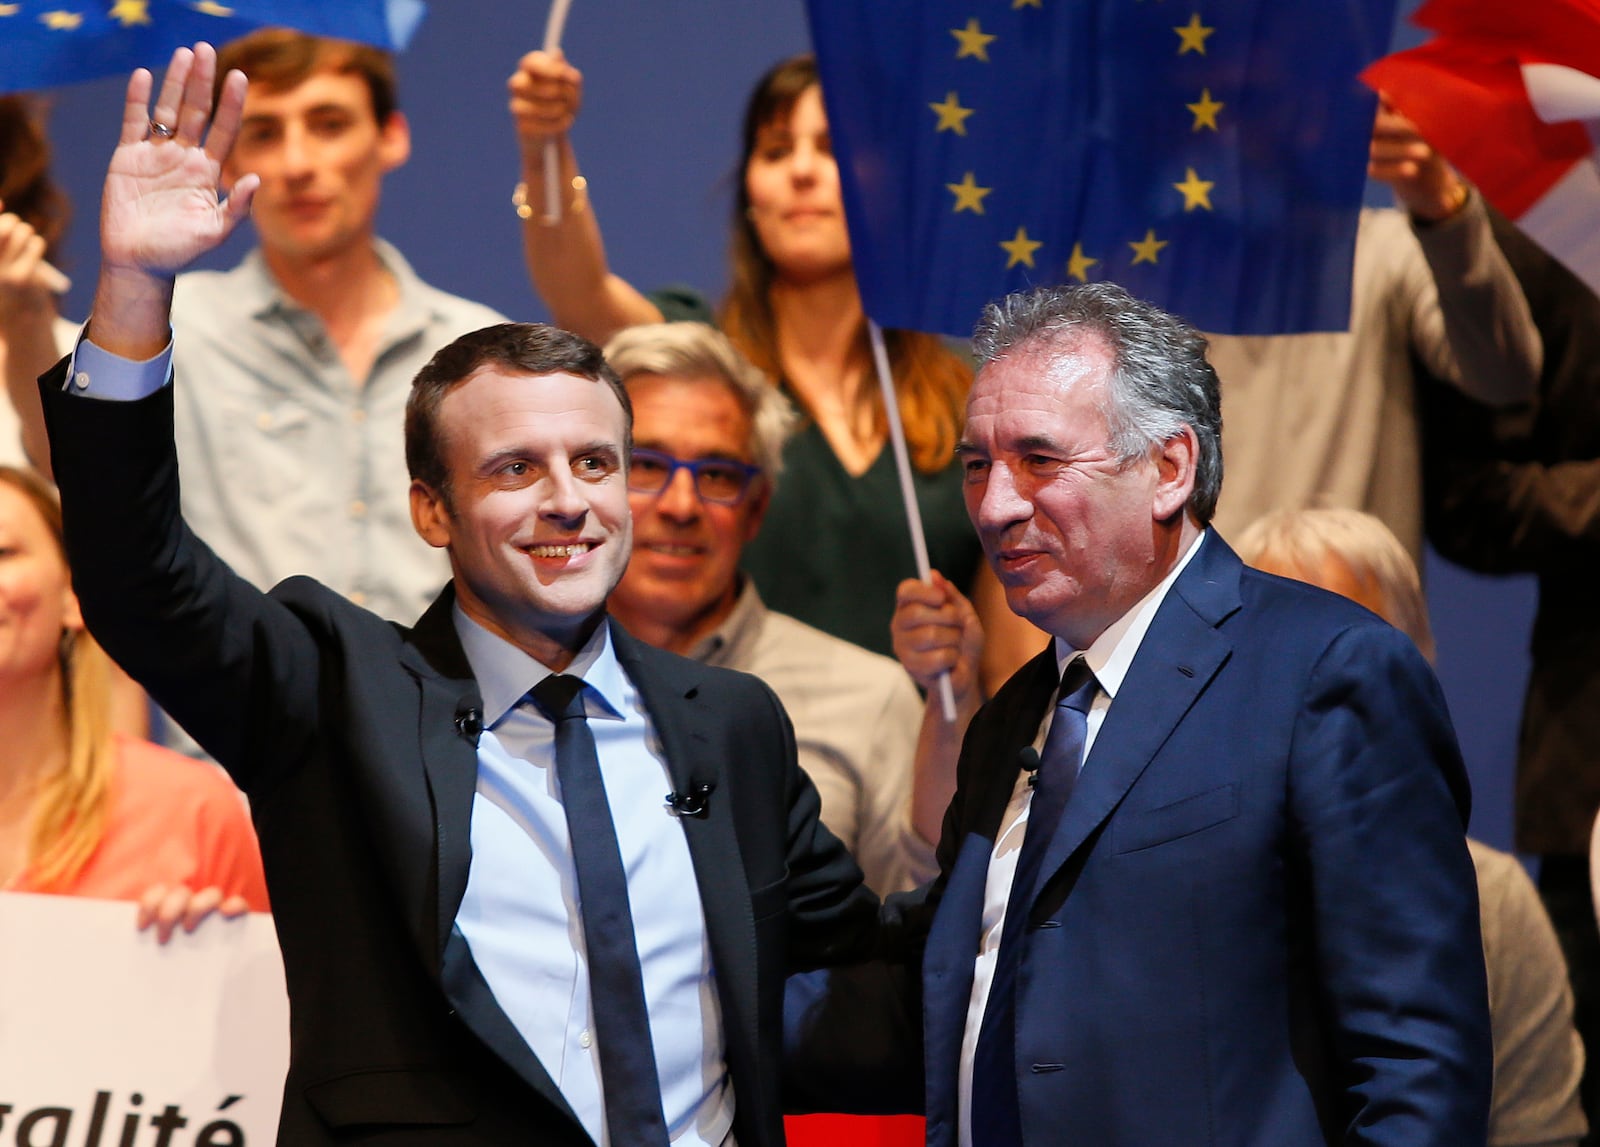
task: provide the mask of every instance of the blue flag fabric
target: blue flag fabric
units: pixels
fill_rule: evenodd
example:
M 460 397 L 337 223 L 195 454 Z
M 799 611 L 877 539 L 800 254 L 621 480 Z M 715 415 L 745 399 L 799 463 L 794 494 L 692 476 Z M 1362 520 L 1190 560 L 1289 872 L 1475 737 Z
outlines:
M 1011 291 L 1048 283 L 1108 279 L 1214 333 L 1261 334 L 1347 329 L 1355 231 L 1376 102 L 1356 74 L 1387 48 L 1395 0 L 807 0 L 862 297 L 868 314 L 881 325 L 965 336 L 985 302 Z
M 355 40 L 396 51 L 404 47 L 425 11 L 422 0 L 0 0 L 0 93 L 52 87 L 112 75 L 129 73 L 140 66 L 160 71 L 175 48 L 202 40 L 218 45 L 265 26 L 288 26 L 316 35 Z

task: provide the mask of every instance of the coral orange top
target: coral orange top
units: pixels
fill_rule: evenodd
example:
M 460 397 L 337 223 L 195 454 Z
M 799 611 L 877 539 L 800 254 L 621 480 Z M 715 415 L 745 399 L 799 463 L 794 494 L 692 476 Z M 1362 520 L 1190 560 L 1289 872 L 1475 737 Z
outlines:
M 180 884 L 197 891 L 216 886 L 228 896 L 243 896 L 252 911 L 268 912 L 269 908 L 258 844 L 241 794 L 220 769 L 145 742 L 117 736 L 117 762 L 111 784 L 109 813 L 104 838 L 77 877 L 67 886 L 42 890 L 33 886 L 26 870 L 10 885 L 11 891 L 40 891 L 104 899 L 137 900 L 152 884 Z

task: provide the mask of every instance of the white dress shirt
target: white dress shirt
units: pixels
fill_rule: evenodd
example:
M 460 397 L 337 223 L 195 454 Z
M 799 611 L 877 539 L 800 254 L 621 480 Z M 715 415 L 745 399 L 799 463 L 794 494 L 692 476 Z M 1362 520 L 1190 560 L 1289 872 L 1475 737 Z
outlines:
M 1034 790 L 1027 782 L 1029 774 L 1020 771 L 995 842 L 988 867 L 980 944 L 976 960 L 959 1067 L 959 1146 L 971 1147 L 971 1101 L 975 1053 L 996 964 L 1007 906 Z M 1090 757 L 1097 734 L 1155 616 L 1175 580 L 1197 552 L 1203 536 L 1197 538 L 1165 578 L 1093 642 L 1083 654 L 1100 687 L 1087 717 L 1083 767 L 1090 767 Z M 1054 642 L 1059 676 L 1079 651 L 1058 637 Z M 1054 705 L 1048 708 L 1034 741 L 1035 749 L 1042 747 L 1054 714 Z

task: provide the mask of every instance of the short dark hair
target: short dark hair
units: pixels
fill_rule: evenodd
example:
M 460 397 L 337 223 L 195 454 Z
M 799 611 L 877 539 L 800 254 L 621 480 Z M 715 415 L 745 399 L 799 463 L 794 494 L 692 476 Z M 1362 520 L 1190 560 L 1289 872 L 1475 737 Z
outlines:
M 375 119 L 383 126 L 398 109 L 398 96 L 392 54 L 373 46 L 350 41 L 314 36 L 287 28 L 265 28 L 225 44 L 218 52 L 215 98 L 220 98 L 221 84 L 230 69 L 242 70 L 251 84 L 276 93 L 293 89 L 318 73 L 354 74 L 368 87 Z
M 631 456 L 633 411 L 626 389 L 595 344 L 571 332 L 546 324 L 503 323 L 466 333 L 438 351 L 414 378 L 405 415 L 405 450 L 409 476 L 429 487 L 450 505 L 449 473 L 443 457 L 438 426 L 438 411 L 447 394 L 485 366 L 498 366 L 516 374 L 537 375 L 568 374 L 606 384 L 619 401 L 624 415 L 624 465 Z
M 1113 283 L 1100 282 L 1083 285 L 1047 287 L 1012 294 L 986 306 L 974 331 L 972 347 L 981 369 L 993 361 L 1020 348 L 1073 349 L 1085 338 L 1101 342 L 1114 356 L 1109 382 L 1110 406 L 1106 413 L 1114 443 L 1124 459 L 1134 458 L 1178 433 L 1185 424 L 1194 430 L 1198 443 L 1195 483 L 1188 505 L 1202 525 L 1208 524 L 1215 512 L 1223 475 L 1219 378 L 1206 358 L 1206 336 L 1182 320 L 1134 296 Z

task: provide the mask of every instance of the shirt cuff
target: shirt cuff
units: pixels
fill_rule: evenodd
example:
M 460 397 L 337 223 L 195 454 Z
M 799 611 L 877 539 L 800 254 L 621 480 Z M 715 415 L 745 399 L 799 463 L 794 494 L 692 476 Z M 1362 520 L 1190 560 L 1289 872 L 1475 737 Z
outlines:
M 90 398 L 115 401 L 134 401 L 148 397 L 170 383 L 173 345 L 170 336 L 166 347 L 153 358 L 140 362 L 121 357 L 96 346 L 84 334 L 80 334 L 72 358 L 64 388 L 67 392 Z

